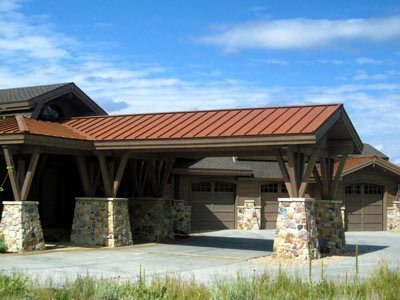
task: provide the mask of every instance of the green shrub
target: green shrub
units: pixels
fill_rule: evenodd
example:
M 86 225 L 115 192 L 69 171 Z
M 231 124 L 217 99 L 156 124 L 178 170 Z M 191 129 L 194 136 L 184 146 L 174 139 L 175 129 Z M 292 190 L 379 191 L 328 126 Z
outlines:
M 6 253 L 8 249 L 7 250 L 7 245 L 5 243 L 4 237 L 1 233 L 0 236 L 0 253 Z

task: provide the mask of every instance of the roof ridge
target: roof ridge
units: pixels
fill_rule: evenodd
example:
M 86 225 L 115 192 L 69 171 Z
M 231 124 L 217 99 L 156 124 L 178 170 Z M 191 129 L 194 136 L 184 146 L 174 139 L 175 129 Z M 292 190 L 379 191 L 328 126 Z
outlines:
M 0 91 L 12 90 L 25 89 L 30 88 L 34 88 L 50 86 L 51 86 L 59 85 L 64 86 L 75 82 L 59 82 L 61 83 L 44 84 L 38 85 L 26 86 L 20 87 L 16 87 L 0 89 Z
M 22 132 L 29 132 L 29 129 L 25 121 L 25 117 L 21 115 L 15 115 L 15 118 L 17 122 L 19 130 Z
M 242 111 L 247 110 L 270 109 L 289 108 L 295 108 L 300 107 L 298 108 L 311 107 L 331 106 L 335 106 L 338 108 L 343 106 L 343 103 L 327 103 L 325 104 L 308 104 L 286 105 L 269 106 L 249 107 L 228 108 L 214 109 L 190 110 L 174 111 L 152 112 L 141 113 L 123 114 L 108 115 L 104 116 L 105 115 L 99 116 L 91 116 L 73 117 L 65 122 L 67 122 L 71 120 L 80 119 L 98 118 L 103 117 L 116 117 L 148 115 L 168 114 L 187 113 L 213 112 L 216 111 L 233 111 L 238 110 Z
M 95 140 L 91 135 L 80 130 L 70 125 L 65 122 L 61 123 L 58 123 L 59 125 L 64 127 L 84 137 L 86 141 L 87 140 Z

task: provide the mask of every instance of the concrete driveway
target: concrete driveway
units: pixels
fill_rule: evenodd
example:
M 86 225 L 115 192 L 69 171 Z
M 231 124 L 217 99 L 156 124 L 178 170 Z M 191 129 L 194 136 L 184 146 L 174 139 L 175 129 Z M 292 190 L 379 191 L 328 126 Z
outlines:
M 246 261 L 250 258 L 269 255 L 272 251 L 274 232 L 270 230 L 254 231 L 225 230 L 195 234 L 188 239 L 178 241 L 172 244 L 144 244 L 119 248 L 101 248 L 91 249 L 79 248 L 49 251 L 25 254 L 10 254 L 0 255 L 0 271 L 6 273 L 21 271 L 42 282 L 51 277 L 54 283 L 74 278 L 79 275 L 88 275 L 105 278 L 137 279 L 141 269 L 145 271 L 147 278 L 156 275 L 174 274 L 186 278 L 193 278 L 204 282 L 211 281 L 218 277 L 235 277 L 237 273 L 251 274 L 264 272 L 275 273 L 279 267 L 275 265 L 251 264 Z M 360 254 L 360 274 L 368 275 L 380 262 L 386 261 L 397 267 L 400 260 L 400 234 L 386 232 L 352 232 L 347 234 L 348 249 L 354 249 L 355 242 L 359 244 Z M 355 258 L 347 257 L 338 262 L 327 265 L 325 273 L 328 277 L 337 278 L 342 276 L 354 274 L 355 266 Z M 298 267 L 283 267 L 288 273 L 307 276 L 308 272 L 307 265 Z M 320 266 L 313 266 L 313 276 L 316 279 L 320 278 Z

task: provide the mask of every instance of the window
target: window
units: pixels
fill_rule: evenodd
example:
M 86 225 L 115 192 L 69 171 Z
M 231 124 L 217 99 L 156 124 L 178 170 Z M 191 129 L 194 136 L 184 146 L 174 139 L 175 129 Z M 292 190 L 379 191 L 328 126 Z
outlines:
M 207 182 L 202 182 L 198 183 L 193 183 L 191 186 L 191 191 L 194 192 L 211 192 L 211 183 Z
M 375 185 L 371 184 L 368 184 L 364 185 L 364 194 L 377 195 L 382 195 L 383 193 L 383 188 L 380 186 Z
M 220 183 L 216 182 L 215 185 L 214 191 L 217 192 L 234 192 L 234 185 L 229 183 Z
M 354 185 L 350 185 L 345 187 L 345 194 L 361 194 L 361 185 L 356 184 Z
M 281 184 L 281 192 L 284 193 L 288 193 L 288 191 L 285 184 Z
M 278 193 L 278 184 L 274 183 L 269 183 L 271 184 L 265 184 L 261 185 L 261 192 L 264 193 Z

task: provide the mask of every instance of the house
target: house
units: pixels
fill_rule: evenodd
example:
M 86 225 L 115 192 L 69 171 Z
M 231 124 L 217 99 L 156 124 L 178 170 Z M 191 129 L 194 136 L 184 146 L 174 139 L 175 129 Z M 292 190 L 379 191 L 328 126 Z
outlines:
M 237 207 L 244 205 L 244 200 L 253 200 L 260 209 L 260 227 L 266 229 L 275 229 L 278 212 L 278 198 L 289 197 L 278 163 L 274 160 L 259 158 L 216 157 L 207 157 L 199 160 L 180 160 L 175 166 L 173 172 L 179 188 L 175 197 L 189 200 L 188 204 L 200 211 L 203 209 L 203 214 L 192 215 L 192 229 L 210 229 L 233 228 L 237 227 Z M 344 168 L 340 185 L 339 199 L 343 200 L 343 208 L 346 229 L 350 231 L 376 231 L 388 229 L 387 210 L 392 208 L 394 202 L 398 196 L 400 183 L 400 167 L 389 162 L 389 158 L 384 154 L 368 144 L 364 144 L 362 154 L 350 156 L 347 160 Z M 309 196 L 317 198 L 321 197 L 313 182 L 309 188 Z M 219 192 L 224 185 L 224 192 Z
M 397 168 L 383 158 L 371 158 L 374 163 L 346 164 L 347 156 L 361 154 L 363 145 L 342 104 L 331 104 L 139 114 L 110 116 L 73 83 L 59 84 L 0 90 L 0 104 L 3 117 L 0 123 L 0 143 L 2 147 L 0 158 L 0 176 L 4 191 L 0 195 L 3 206 L 0 229 L 10 250 L 16 252 L 44 249 L 44 239 L 52 239 L 55 233 L 65 232 L 63 237 L 76 244 L 111 246 L 132 245 L 132 236 L 150 240 L 170 239 L 174 230 L 187 226 L 191 218 L 194 229 L 236 228 L 238 211 L 248 213 L 240 207 L 248 200 L 254 200 L 252 209 L 262 215 L 264 228 L 274 228 L 279 205 L 277 236 L 275 242 L 278 256 L 307 256 L 309 247 L 316 253 L 320 250 L 317 241 L 335 241 L 329 251 L 342 251 L 345 243 L 338 203 L 343 198 L 340 191 L 342 174 L 349 174 L 342 178 L 350 178 L 358 172 L 367 174 L 371 180 L 349 181 L 355 187 L 345 188 L 354 198 L 348 206 L 354 212 L 348 216 L 349 228 L 361 223 L 360 229 L 367 230 L 370 225 L 367 217 L 371 201 L 365 190 L 374 195 L 385 193 L 385 200 L 378 202 L 383 208 L 389 204 L 396 181 Z M 284 219 L 294 211 L 303 215 L 289 232 Z M 302 245 L 304 249 L 288 252 L 288 241 Z M 383 216 L 381 221 L 374 221 L 371 229 L 381 229 L 385 221 Z M 382 184 L 386 189 L 366 185 L 372 182 Z M 322 200 L 318 202 L 308 198 L 314 195 Z M 296 238 L 284 238 L 295 233 Z M 379 175 L 382 181 L 372 179 Z M 192 168 L 193 162 L 200 168 Z M 289 198 L 276 200 L 280 196 Z M 238 157 L 235 163 L 231 157 Z

